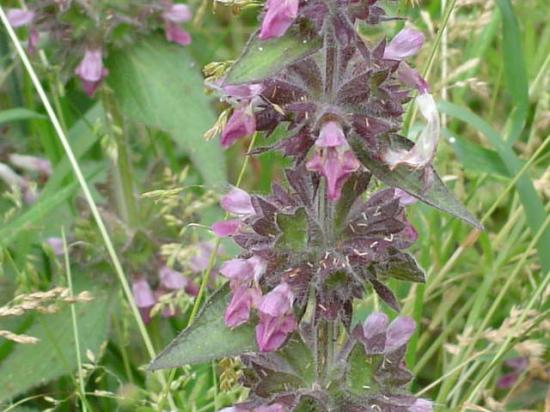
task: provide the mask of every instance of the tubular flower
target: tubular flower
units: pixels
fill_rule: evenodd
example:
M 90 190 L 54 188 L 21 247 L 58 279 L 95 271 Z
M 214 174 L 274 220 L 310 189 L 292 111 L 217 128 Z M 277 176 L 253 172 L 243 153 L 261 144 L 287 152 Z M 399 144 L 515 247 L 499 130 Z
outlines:
M 108 70 L 103 65 L 103 57 L 101 49 L 87 49 L 82 60 L 75 70 L 75 74 L 80 78 L 83 87 L 88 96 L 92 97 L 104 78 L 108 75 Z
M 183 46 L 188 46 L 191 42 L 191 35 L 180 27 L 181 23 L 191 20 L 192 14 L 188 6 L 181 4 L 173 4 L 169 3 L 162 14 L 164 22 L 165 30 L 165 36 L 168 41 L 179 44 Z
M 239 217 L 238 219 L 233 219 L 217 222 L 212 225 L 213 232 L 219 237 L 225 237 L 237 234 L 241 226 L 242 220 L 249 216 L 255 214 L 254 209 L 251 203 L 250 196 L 244 191 L 234 187 L 229 193 L 222 197 L 220 204 L 225 211 Z
M 227 148 L 240 139 L 252 135 L 256 129 L 256 121 L 250 105 L 242 105 L 236 108 L 224 128 L 221 135 L 221 145 L 225 148 Z
M 298 16 L 299 0 L 268 0 L 266 4 L 267 10 L 263 20 L 259 36 L 260 39 L 265 40 L 283 36 Z

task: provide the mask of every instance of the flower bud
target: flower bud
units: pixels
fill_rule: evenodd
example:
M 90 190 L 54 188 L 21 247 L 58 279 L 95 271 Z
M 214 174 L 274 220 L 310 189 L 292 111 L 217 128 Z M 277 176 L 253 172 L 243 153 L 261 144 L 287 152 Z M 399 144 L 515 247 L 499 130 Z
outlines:
M 256 327 L 256 341 L 261 352 L 270 352 L 275 351 L 281 347 L 289 334 L 295 330 L 297 326 L 296 321 L 292 315 L 287 315 L 279 317 L 265 316 L 260 316 L 260 321 Z
M 421 32 L 411 29 L 405 28 L 398 33 L 391 41 L 386 48 L 384 52 L 384 58 L 390 60 L 401 60 L 414 55 L 420 50 L 424 42 L 424 36 Z
M 294 297 L 289 285 L 286 283 L 281 283 L 267 294 L 262 297 L 258 304 L 258 310 L 260 313 L 274 317 L 280 317 L 290 312 L 292 308 Z
M 224 321 L 227 326 L 233 328 L 241 325 L 249 320 L 251 308 L 252 308 L 260 297 L 261 293 L 258 289 L 240 285 L 233 290 L 233 295 L 224 315 Z

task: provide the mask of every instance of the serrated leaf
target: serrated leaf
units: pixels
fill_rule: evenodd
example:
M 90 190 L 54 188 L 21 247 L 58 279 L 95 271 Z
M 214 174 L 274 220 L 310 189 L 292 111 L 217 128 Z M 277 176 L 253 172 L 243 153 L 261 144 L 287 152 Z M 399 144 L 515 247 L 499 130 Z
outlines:
M 268 40 L 260 40 L 257 33 L 253 34 L 249 40 L 242 55 L 233 65 L 229 71 L 225 80 L 225 84 L 237 84 L 260 81 L 278 72 L 285 67 L 299 59 L 311 54 L 318 50 L 322 46 L 319 37 L 309 38 L 301 34 L 296 30 L 289 30 L 284 36 Z
M 276 245 L 277 248 L 296 251 L 304 250 L 307 248 L 308 238 L 308 221 L 306 212 L 304 208 L 301 208 L 296 211 L 294 215 L 277 214 L 276 219 L 277 224 L 282 233 L 278 239 Z
M 188 328 L 179 334 L 150 364 L 150 370 L 154 370 L 179 367 L 184 365 L 202 363 L 225 357 L 237 356 L 246 352 L 257 351 L 253 324 L 248 323 L 233 329 L 228 328 L 224 323 L 224 313 L 230 299 L 229 286 L 225 285 L 217 291 L 212 296 L 205 304 L 195 322 Z
M 165 41 L 156 38 L 144 41 L 132 47 L 118 51 L 112 54 L 107 62 L 110 72 L 107 79 L 124 113 L 135 121 L 168 132 L 187 153 L 208 184 L 218 185 L 225 183 L 225 162 L 220 146 L 212 142 L 206 142 L 202 136 L 215 122 L 215 117 L 203 90 L 203 80 L 193 60 L 184 48 L 169 44 Z
M 36 112 L 23 108 L 14 108 L 11 109 L 0 111 L 0 125 L 3 124 L 12 122 L 19 121 L 34 119 L 46 119 L 46 116 Z
M 40 339 L 38 343 L 33 345 L 16 345 L 13 350 L 2 362 L 0 366 L 0 402 L 11 399 L 35 387 L 73 372 L 77 367 L 77 361 L 70 308 L 66 305 L 61 311 L 55 314 L 41 314 L 37 315 L 32 326 L 23 333 Z M 76 312 L 80 342 L 81 355 L 84 360 L 88 349 L 96 353 L 100 346 L 107 338 L 108 324 L 111 300 L 106 292 L 97 289 L 91 291 L 94 298 L 93 302 L 76 304 Z
M 459 218 L 483 231 L 483 226 L 454 196 L 445 186 L 438 174 L 432 168 L 433 180 L 427 189 L 425 186 L 422 170 L 414 170 L 404 165 L 398 166 L 393 170 L 380 161 L 372 157 L 366 149 L 359 137 L 351 137 L 350 142 L 355 154 L 362 164 L 370 170 L 376 177 L 389 186 L 399 188 L 407 192 L 427 204 Z M 409 149 L 412 143 L 400 136 L 395 136 L 394 144 L 398 148 Z

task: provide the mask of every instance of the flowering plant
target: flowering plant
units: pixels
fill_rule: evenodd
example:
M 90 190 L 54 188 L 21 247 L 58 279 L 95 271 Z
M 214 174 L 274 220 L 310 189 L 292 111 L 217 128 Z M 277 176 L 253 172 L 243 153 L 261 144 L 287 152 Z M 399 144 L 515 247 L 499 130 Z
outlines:
M 151 365 L 155 369 L 239 354 L 245 365 L 244 384 L 251 389 L 250 401 L 225 409 L 232 412 L 261 411 L 432 411 L 431 402 L 411 396 L 405 388 L 412 376 L 403 363 L 407 341 L 416 327 L 413 319 L 398 316 L 391 324 L 384 313 L 374 312 L 361 324 L 354 319 L 354 301 L 371 289 L 391 308 L 399 312 L 399 302 L 385 282 L 390 277 L 401 281 L 424 282 L 424 273 L 406 250 L 418 237 L 405 215 L 406 206 L 419 200 L 481 226 L 446 190 L 431 164 L 437 146 L 440 125 L 437 107 L 424 78 L 403 60 L 417 53 L 424 40 L 421 33 L 405 28 L 391 40 L 367 41 L 356 29 L 362 25 L 372 26 L 391 19 L 375 0 L 267 0 L 260 30 L 252 36 L 242 55 L 226 74 L 208 82 L 234 107 L 230 116 L 221 116 L 221 143 L 225 148 L 255 132 L 282 138 L 254 150 L 251 155 L 275 149 L 294 160 L 292 167 L 286 171 L 287 188 L 275 183 L 267 196 L 252 195 L 233 187 L 220 203 L 231 218 L 215 224 L 212 229 L 219 237 L 231 237 L 242 249 L 240 256 L 225 262 L 219 270 L 230 284 L 212 297 L 195 323 L 180 335 Z M 415 103 L 427 124 L 414 143 L 400 135 L 404 106 L 416 91 Z M 390 187 L 374 192 L 369 188 L 375 177 Z M 223 348 L 211 341 L 213 334 L 218 344 L 223 334 Z

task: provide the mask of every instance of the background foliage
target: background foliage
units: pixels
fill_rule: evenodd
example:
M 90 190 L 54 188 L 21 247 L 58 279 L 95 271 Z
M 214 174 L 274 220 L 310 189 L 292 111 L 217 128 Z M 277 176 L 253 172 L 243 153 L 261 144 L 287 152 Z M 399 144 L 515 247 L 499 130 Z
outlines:
M 421 236 L 413 251 L 429 275 L 425 286 L 395 285 L 406 314 L 416 318 L 420 326 L 407 355 L 407 364 L 418 376 L 413 388 L 425 388 L 423 396 L 434 399 L 441 411 L 550 411 L 549 322 L 550 232 L 549 226 L 550 168 L 550 4 L 545 0 L 512 1 L 426 0 L 415 7 L 403 0 L 392 7 L 427 35 L 427 45 L 417 59 L 417 67 L 428 73 L 433 93 L 439 97 L 445 131 L 435 165 L 446 183 L 486 228 L 483 233 L 424 205 L 414 206 L 410 216 Z M 79 410 L 84 404 L 90 410 L 161 410 L 174 401 L 182 411 L 214 411 L 245 395 L 238 383 L 239 365 L 231 360 L 180 369 L 163 377 L 144 371 L 150 357 L 139 326 L 128 305 L 100 233 L 95 226 L 74 174 L 25 70 L 15 54 L 4 29 L 0 33 L 0 162 L 12 153 L 32 154 L 49 159 L 54 171 L 47 180 L 33 174 L 26 176 L 39 186 L 39 200 L 27 206 L 8 186 L 2 185 L 0 239 L 1 253 L 0 306 L 9 307 L 17 295 L 68 286 L 68 272 L 74 281 L 74 293 L 88 291 L 94 299 L 75 302 L 57 295 L 53 301 L 34 296 L 34 306 L 50 310 L 25 310 L 21 316 L 0 316 L 0 330 L 40 339 L 37 343 L 18 344 L 0 337 L 0 406 L 7 410 Z M 35 58 L 36 69 L 63 122 L 68 138 L 106 225 L 127 278 L 156 274 L 159 258 L 185 268 L 199 240 L 213 240 L 206 226 L 222 216 L 214 197 L 237 182 L 250 141 L 241 142 L 223 154 L 217 142 L 202 139 L 223 107 L 216 99 L 204 93 L 200 68 L 212 61 L 235 60 L 255 26 L 258 7 L 232 7 L 217 3 L 213 14 L 210 1 L 190 1 L 196 20 L 189 28 L 194 40 L 188 48 L 170 45 L 156 31 L 121 49 L 108 51 L 107 99 L 88 99 L 45 43 L 46 61 Z M 144 331 L 158 352 L 186 325 L 195 306 L 189 296 L 174 296 L 180 315 L 167 319 L 155 315 Z M 240 186 L 250 191 L 267 192 L 271 181 L 280 179 L 285 160 L 272 153 L 250 159 Z M 112 170 L 121 146 L 103 107 L 113 100 L 118 107 L 131 168 L 122 180 Z M 134 219 L 120 219 L 120 199 L 115 195 L 129 189 L 139 194 Z M 521 370 L 510 388 L 499 388 L 502 377 L 514 372 L 505 360 L 527 357 L 529 366 Z M 57 257 L 45 243 L 50 236 L 59 237 L 64 229 L 72 252 Z M 381 305 L 371 296 L 357 304 L 364 315 Z M 417 127 L 412 109 L 407 118 L 411 135 Z M 385 26 L 389 35 L 397 31 L 398 23 Z M 75 326 L 70 308 L 75 308 Z M 54 80 L 58 74 L 63 88 Z

